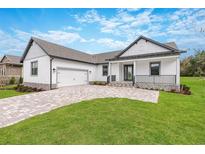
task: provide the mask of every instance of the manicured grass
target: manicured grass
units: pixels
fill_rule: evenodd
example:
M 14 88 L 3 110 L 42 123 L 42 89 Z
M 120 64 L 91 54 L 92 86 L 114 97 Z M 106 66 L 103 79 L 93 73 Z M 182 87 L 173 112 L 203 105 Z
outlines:
M 0 99 L 9 97 L 21 95 L 25 94 L 27 93 L 19 92 L 18 92 L 14 90 L 0 90 Z
M 0 144 L 205 144 L 205 78 L 182 78 L 182 82 L 191 87 L 193 94 L 189 96 L 185 95 L 164 92 L 160 92 L 159 104 L 147 103 L 133 100 L 113 98 L 101 99 L 86 101 L 68 106 L 57 109 L 48 113 L 31 118 L 17 124 L 4 128 L 0 129 Z
M 2 86 L 1 85 L 0 90 L 9 89 L 13 89 L 18 86 L 14 84 L 15 85 L 8 85 Z

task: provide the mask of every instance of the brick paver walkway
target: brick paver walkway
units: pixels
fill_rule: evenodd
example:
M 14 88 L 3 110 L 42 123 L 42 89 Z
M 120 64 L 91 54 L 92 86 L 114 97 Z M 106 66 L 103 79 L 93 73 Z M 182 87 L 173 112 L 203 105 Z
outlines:
M 55 90 L 41 92 L 12 97 L 4 99 L 0 99 L 0 127 L 4 127 L 18 122 L 38 114 L 44 113 L 56 108 L 74 103 L 84 100 L 87 100 L 97 98 L 113 97 L 126 98 L 140 100 L 148 102 L 152 102 L 156 103 L 158 100 L 159 92 L 157 91 L 146 90 L 134 88 L 118 87 L 100 86 L 86 85 L 84 86 L 76 86 L 60 88 Z

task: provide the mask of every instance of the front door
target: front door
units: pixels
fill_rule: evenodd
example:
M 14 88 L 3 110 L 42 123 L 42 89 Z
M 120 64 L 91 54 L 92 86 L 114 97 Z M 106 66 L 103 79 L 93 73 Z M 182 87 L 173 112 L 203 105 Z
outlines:
M 124 81 L 132 81 L 133 79 L 133 65 L 124 65 Z

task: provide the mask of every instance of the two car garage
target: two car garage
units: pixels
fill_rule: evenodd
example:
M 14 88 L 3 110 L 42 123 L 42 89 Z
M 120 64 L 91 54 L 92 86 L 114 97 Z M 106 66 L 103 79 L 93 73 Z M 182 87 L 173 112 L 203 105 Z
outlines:
M 78 85 L 83 85 L 88 84 L 88 70 L 79 69 L 69 68 L 57 68 L 57 87 L 71 86 Z

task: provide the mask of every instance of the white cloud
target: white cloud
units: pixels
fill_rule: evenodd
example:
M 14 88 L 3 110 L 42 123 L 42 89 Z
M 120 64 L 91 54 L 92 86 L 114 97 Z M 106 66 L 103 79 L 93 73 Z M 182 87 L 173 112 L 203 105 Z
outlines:
M 67 32 L 59 30 L 55 31 L 56 30 L 51 30 L 47 32 L 33 31 L 32 32 L 33 36 L 40 37 L 40 38 L 48 40 L 53 42 L 57 42 L 61 44 L 68 44 L 72 43 L 76 41 L 82 42 L 86 41 L 77 33 Z
M 140 11 L 137 9 L 117 9 L 115 14 L 108 16 L 101 14 L 95 9 L 91 9 L 83 14 L 78 14 L 74 15 L 77 22 L 80 26 L 75 27 L 73 26 L 66 26 L 62 29 L 44 31 L 33 31 L 31 30 L 27 32 L 17 29 L 12 29 L 13 34 L 7 33 L 0 30 L 0 49 L 7 52 L 24 51 L 26 44 L 31 36 L 34 36 L 60 44 L 68 46 L 75 42 L 84 43 L 89 46 L 95 44 L 111 49 L 121 49 L 125 47 L 140 35 L 144 35 L 148 37 L 155 38 L 161 38 L 163 42 L 170 41 L 176 41 L 179 47 L 186 48 L 199 48 L 204 47 L 204 41 L 205 35 L 200 32 L 203 27 L 205 30 L 205 9 L 178 9 L 170 13 L 169 11 L 161 14 L 156 14 L 153 9 L 141 9 Z M 90 26 L 91 28 L 95 27 L 100 33 L 96 33 L 96 38 L 90 38 L 86 36 L 86 39 L 81 35 L 82 25 L 86 25 L 93 24 L 95 25 Z M 89 32 L 92 32 L 92 29 L 88 29 Z M 111 35 L 115 36 L 116 40 Z
M 81 31 L 83 29 L 80 27 L 66 26 L 68 27 L 64 27 L 64 30 L 70 30 L 77 31 Z
M 140 8 L 128 8 L 127 11 L 132 12 L 134 12 L 140 10 Z
M 80 34 L 57 30 L 58 31 L 51 30 L 46 32 L 36 31 L 27 32 L 20 30 L 16 29 L 12 29 L 13 33 L 12 37 L 10 34 L 0 30 L 0 49 L 4 50 L 3 51 L 2 54 L 0 51 L 0 55 L 3 55 L 3 53 L 12 54 L 22 54 L 25 49 L 26 45 L 31 37 L 32 36 L 47 40 L 59 44 L 69 47 L 72 43 L 76 42 L 83 43 L 87 43 L 87 44 L 91 43 L 96 45 L 97 44 L 112 50 L 117 49 L 121 49 L 125 47 L 128 43 L 129 42 L 125 41 L 114 40 L 110 38 L 100 38 L 96 39 L 92 38 L 86 39 L 80 36 Z
M 111 49 L 120 49 L 125 48 L 128 44 L 128 42 L 124 41 L 122 41 L 114 40 L 110 38 L 103 38 L 96 40 L 97 43 L 101 45 L 105 46 Z
M 0 53 L 1 55 L 6 54 L 20 54 L 23 49 L 24 51 L 25 45 L 26 43 L 19 39 L 1 30 L 0 31 L 0 47 L 1 51 Z
M 95 10 L 88 10 L 85 14 L 76 16 L 77 21 L 85 23 L 90 24 L 94 23 L 99 25 L 99 29 L 102 33 L 106 33 L 115 35 L 121 38 L 126 38 L 127 42 L 133 40 L 140 35 L 144 35 L 152 38 L 156 38 L 160 37 L 164 38 L 164 42 L 169 41 L 175 40 L 179 46 L 183 48 L 188 47 L 192 48 L 204 46 L 203 42 L 205 35 L 200 32 L 203 27 L 205 30 L 205 9 L 178 9 L 172 12 L 166 12 L 159 14 L 154 13 L 154 9 L 145 9 L 142 11 L 138 11 L 138 9 L 117 9 L 117 13 L 110 17 L 104 16 L 100 14 Z M 123 46 L 121 42 L 115 42 L 113 40 L 107 39 L 102 39 L 97 42 L 112 47 L 116 47 L 116 46 L 121 47 Z M 114 46 L 114 43 L 117 43 L 118 45 Z
M 117 13 L 114 16 L 110 17 L 106 17 L 102 15 L 101 15 L 95 10 L 94 9 L 87 11 L 85 14 L 81 15 L 74 15 L 75 19 L 79 22 L 82 23 L 93 24 L 91 23 L 99 24 L 100 28 L 100 31 L 104 33 L 108 33 L 120 36 L 127 37 L 129 40 L 131 35 L 132 36 L 136 34 L 137 29 L 141 28 L 138 26 L 148 25 L 152 23 L 150 22 L 157 22 L 162 19 L 161 18 L 157 16 L 152 15 L 152 13 L 153 9 L 147 9 L 143 12 L 141 13 L 137 13 L 137 15 L 130 14 L 129 12 L 133 11 L 135 10 L 122 9 L 118 9 Z
M 82 16 L 78 15 L 74 15 L 75 19 L 81 23 L 90 23 L 99 22 L 100 21 L 102 17 L 100 16 L 99 15 L 96 10 L 93 9 L 88 11 Z
M 12 35 L 1 30 L 0 31 L 0 48 L 2 51 L 2 53 L 13 54 L 17 54 L 17 51 L 20 55 L 25 49 L 26 45 L 31 37 L 32 36 L 36 37 L 60 44 L 67 46 L 72 43 L 74 42 L 78 42 L 85 43 L 83 42 L 88 42 L 91 40 L 87 40 L 82 37 L 77 33 L 68 32 L 59 30 L 51 30 L 47 32 L 35 31 L 27 32 L 20 30 L 16 29 L 12 29 L 13 33 L 13 35 Z

